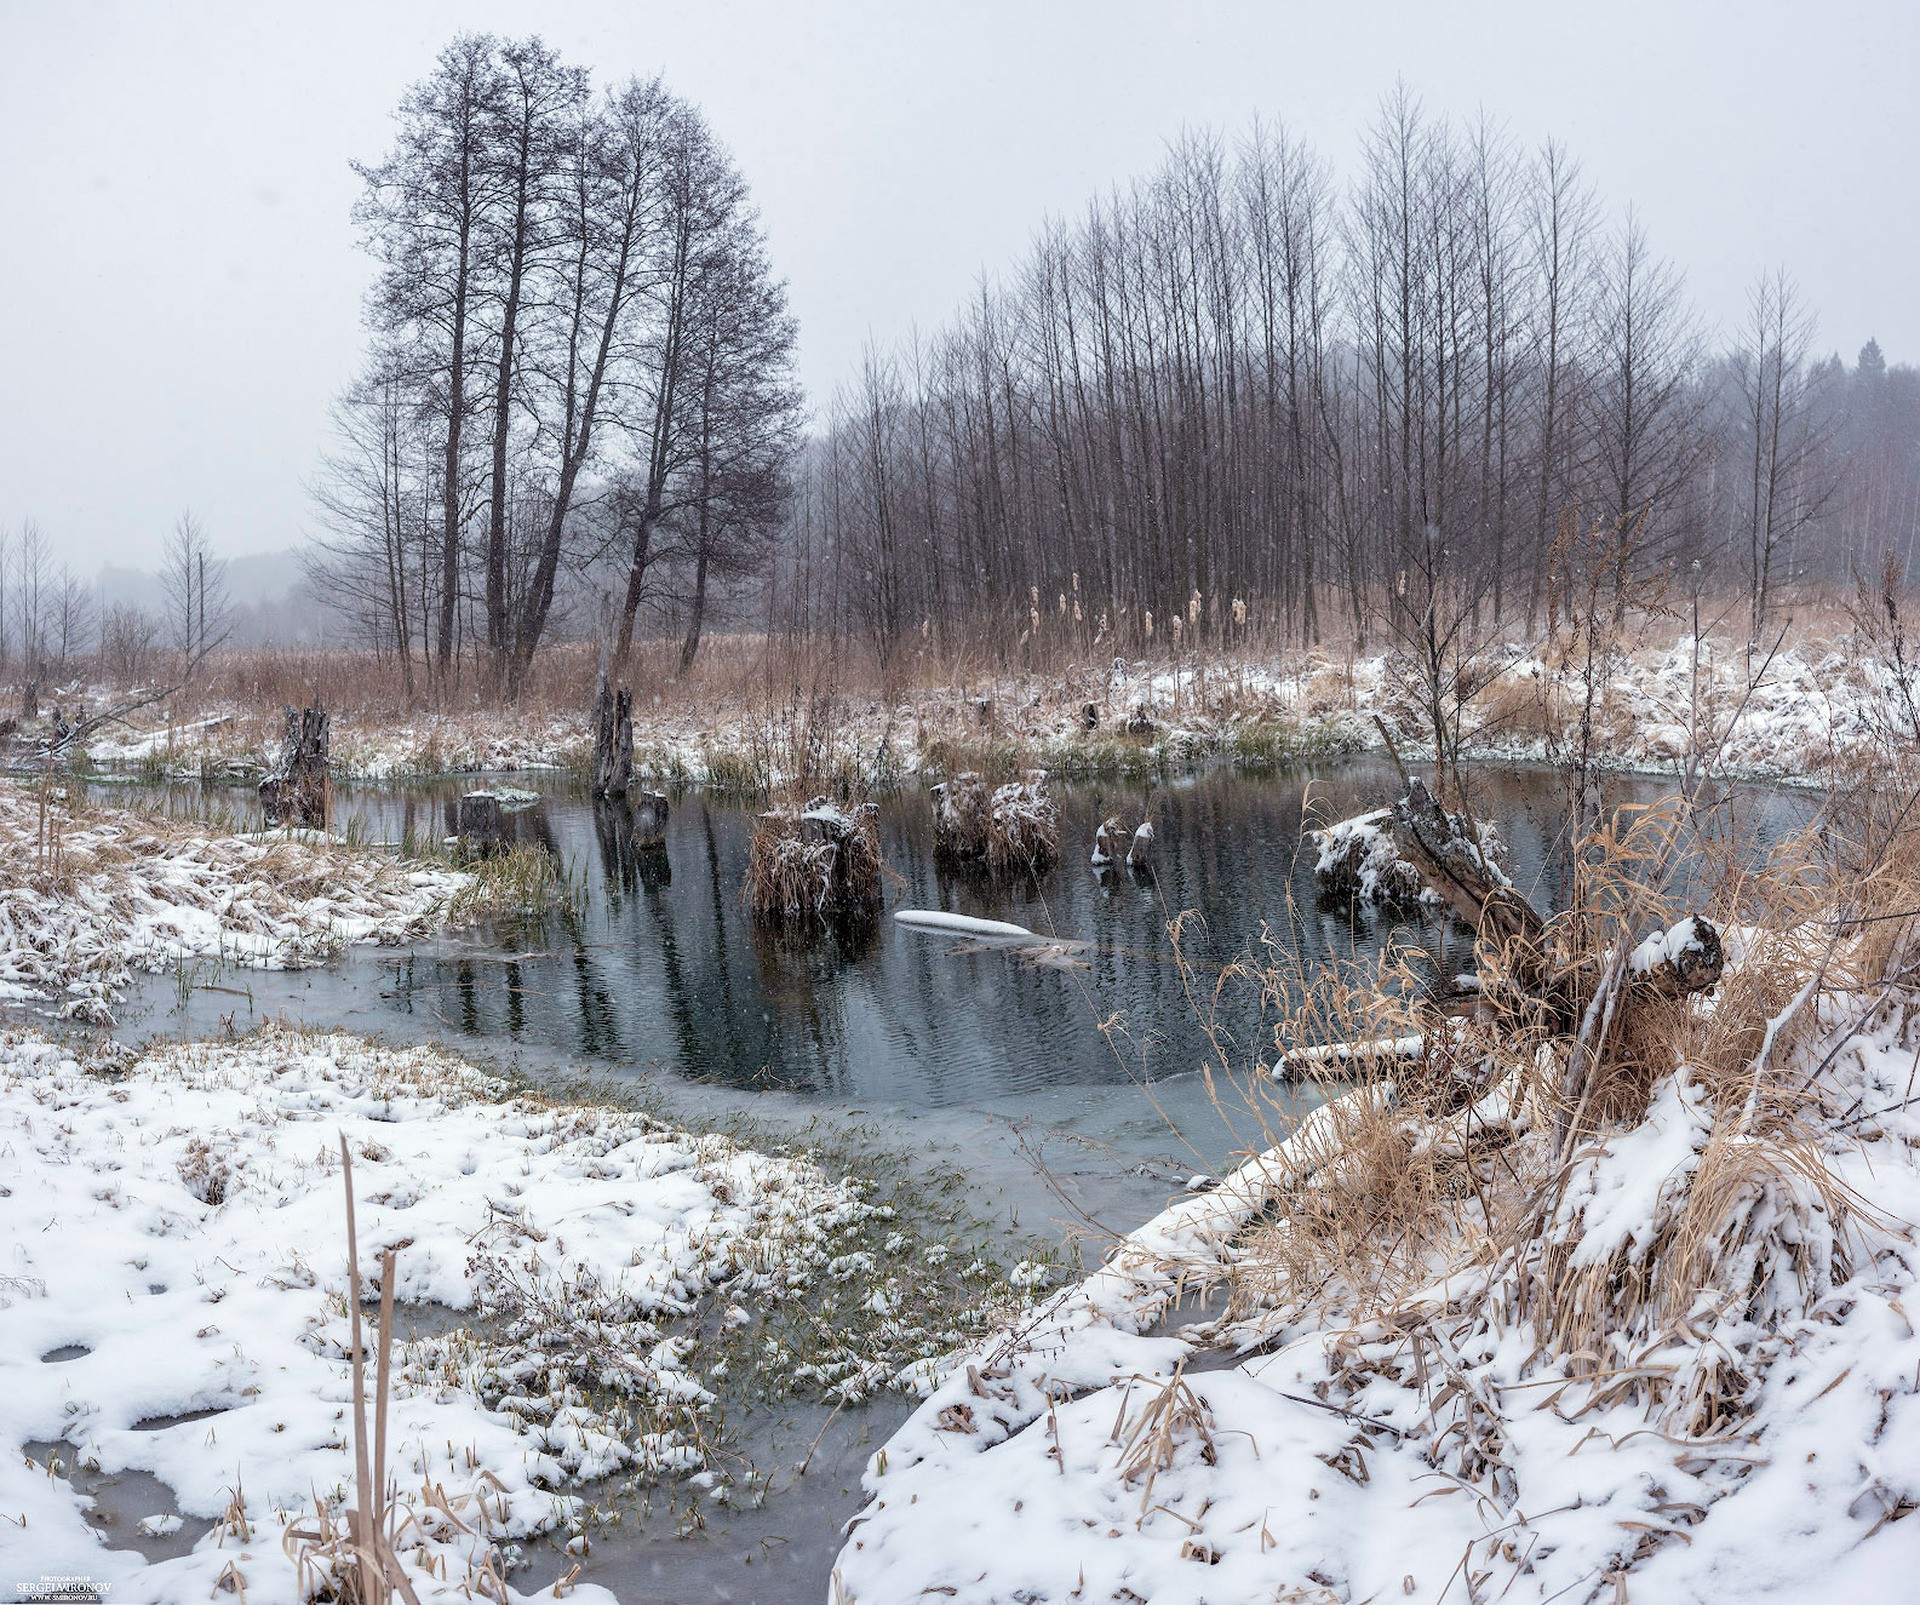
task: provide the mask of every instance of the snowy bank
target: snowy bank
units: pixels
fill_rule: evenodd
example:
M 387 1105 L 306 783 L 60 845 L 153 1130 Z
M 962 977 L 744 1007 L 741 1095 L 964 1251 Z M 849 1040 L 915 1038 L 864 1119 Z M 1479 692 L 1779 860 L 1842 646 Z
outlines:
M 300 1531 L 340 1522 L 355 1476 L 340 1134 L 352 1151 L 364 1299 L 373 1299 L 380 1250 L 397 1249 L 397 1298 L 435 1320 L 396 1319 L 396 1382 L 385 1442 L 403 1519 L 396 1545 L 422 1600 L 484 1597 L 483 1571 L 513 1572 L 528 1542 L 544 1534 L 582 1554 L 618 1490 L 672 1482 L 694 1500 L 738 1498 L 753 1486 L 724 1448 L 723 1377 L 752 1361 L 780 1382 L 835 1397 L 934 1377 L 933 1356 L 963 1339 L 929 1324 L 912 1286 L 939 1275 L 861 1182 L 831 1179 L 807 1156 L 757 1153 L 721 1136 L 689 1134 L 632 1111 L 532 1097 L 435 1049 L 384 1050 L 352 1038 L 271 1031 L 234 1043 L 165 1047 L 122 1069 L 84 1065 L 35 1035 L 0 1042 L 0 1243 L 0 1572 L 10 1582 L 82 1572 L 118 1600 L 205 1601 L 231 1564 L 255 1605 L 299 1600 Z M 192 1551 L 151 1562 L 121 1537 L 109 1548 L 62 1471 L 74 1465 L 116 1475 L 146 1471 L 166 1485 L 149 1531 L 187 1524 Z M 788 1349 L 773 1311 L 823 1309 L 861 1350 L 840 1362 Z M 1000 1290 L 975 1288 L 982 1312 L 1003 1314 L 1028 1296 L 1000 1274 Z M 834 1299 L 875 1312 L 864 1327 L 834 1313 Z M 872 1233 L 887 1234 L 887 1255 L 865 1250 Z
M 918 1599 L 1172 1602 L 1425 1600 L 1904 1601 L 1920 1559 L 1920 1253 L 1920 1111 L 1913 1106 L 1920 1009 L 1910 984 L 1784 994 L 1750 972 L 1732 1000 L 1699 1001 L 1688 1041 L 1704 1056 L 1652 1080 L 1643 1118 L 1580 1143 L 1561 1164 L 1555 1118 L 1517 1070 L 1478 1104 L 1412 1142 L 1389 1143 L 1391 1100 L 1367 1090 L 1314 1112 L 1294 1138 L 1123 1239 L 1105 1267 L 969 1358 L 872 1459 L 828 1596 L 837 1605 Z M 1379 1283 L 1349 1243 L 1313 1234 L 1335 1192 L 1389 1213 L 1404 1171 L 1432 1165 L 1425 1213 L 1389 1214 Z M 1211 1287 L 1226 1293 L 1224 1315 L 1182 1328 L 1162 1324 L 1179 1297 Z M 1741 935 L 1748 956 L 1764 945 L 1776 971 L 1823 939 Z M 1727 1042 L 1741 1043 L 1751 1074 L 1727 1069 Z
M 388 857 L 290 836 L 233 836 L 118 809 L 86 805 L 64 790 L 51 791 L 44 808 L 38 791 L 0 781 L 0 999 L 28 999 L 57 1004 L 62 1014 L 104 1021 L 135 970 L 162 971 L 183 960 L 209 958 L 243 967 L 286 968 L 321 961 L 351 942 L 403 942 L 431 931 L 471 877 L 445 868 L 402 864 Z

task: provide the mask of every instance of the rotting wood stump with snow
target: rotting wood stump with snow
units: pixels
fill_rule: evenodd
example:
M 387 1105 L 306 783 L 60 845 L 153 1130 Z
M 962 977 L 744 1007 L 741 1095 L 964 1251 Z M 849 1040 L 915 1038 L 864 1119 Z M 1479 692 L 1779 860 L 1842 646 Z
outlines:
M 1576 1038 L 1574 1102 L 1619 1112 L 1641 1092 L 1632 1073 L 1621 1073 L 1631 1060 L 1640 1017 L 1717 986 L 1724 964 L 1721 937 L 1713 923 L 1698 913 L 1687 914 L 1634 947 L 1594 951 L 1577 915 L 1542 916 L 1500 867 L 1500 840 L 1490 825 L 1447 810 L 1415 779 L 1396 803 L 1312 833 L 1321 853 L 1315 876 L 1328 892 L 1389 906 L 1418 901 L 1441 905 L 1474 931 L 1480 959 L 1479 1011 L 1540 1039 Z M 1437 1011 L 1428 1031 L 1372 1040 L 1306 1046 L 1278 1044 L 1274 1073 L 1289 1079 L 1328 1073 L 1389 1073 L 1397 1067 L 1455 1060 L 1469 1033 Z
M 812 798 L 803 807 L 777 806 L 759 815 L 750 845 L 744 898 L 750 914 L 767 921 L 784 922 L 823 918 L 869 920 L 878 914 L 882 902 L 884 869 L 877 828 L 877 809 L 871 803 L 845 810 L 824 797 Z
M 280 766 L 260 781 L 258 789 L 265 819 L 271 826 L 291 823 L 311 827 L 326 827 L 331 814 L 332 788 L 330 768 L 330 715 L 322 705 L 303 709 L 285 708 L 286 738 Z

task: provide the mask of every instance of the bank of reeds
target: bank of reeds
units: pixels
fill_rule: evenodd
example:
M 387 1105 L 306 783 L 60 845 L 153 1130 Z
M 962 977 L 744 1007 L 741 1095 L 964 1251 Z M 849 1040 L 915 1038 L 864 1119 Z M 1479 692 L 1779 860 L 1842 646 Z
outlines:
M 1427 1420 L 1408 1433 L 1465 1484 L 1510 1499 L 1504 1411 L 1521 1407 L 1475 1391 L 1455 1356 L 1520 1323 L 1533 1354 L 1523 1373 L 1581 1388 L 1580 1398 L 1632 1404 L 1677 1441 L 1718 1438 L 1748 1420 L 1776 1349 L 1754 1335 L 1795 1330 L 1851 1272 L 1860 1206 L 1838 1168 L 1863 1135 L 1865 1094 L 1844 1075 L 1843 1049 L 1888 1021 L 1920 1015 L 1920 824 L 1910 817 L 1911 767 L 1893 765 L 1893 782 L 1832 801 L 1816 825 L 1762 853 L 1684 799 L 1620 812 L 1578 847 L 1574 904 L 1547 927 L 1554 960 L 1583 974 L 1589 1002 L 1570 1030 L 1550 1022 L 1499 947 L 1479 945 L 1479 999 L 1470 1013 L 1442 1017 L 1412 956 L 1392 953 L 1372 977 L 1351 966 L 1308 971 L 1280 942 L 1228 972 L 1204 1014 L 1225 1022 L 1248 985 L 1260 1023 L 1259 1064 L 1239 1070 L 1226 1026 L 1216 1032 L 1215 1093 L 1237 1111 L 1244 1101 L 1283 1140 L 1287 1125 L 1264 1072 L 1298 1045 L 1376 1039 L 1415 1045 L 1395 1058 L 1306 1060 L 1329 1105 L 1307 1173 L 1251 1219 L 1219 1266 L 1228 1312 L 1204 1331 L 1240 1346 L 1308 1326 L 1346 1329 L 1321 1395 L 1335 1405 L 1387 1384 L 1421 1393 Z M 1713 996 L 1622 1003 L 1638 943 L 1702 909 L 1725 936 L 1728 963 Z

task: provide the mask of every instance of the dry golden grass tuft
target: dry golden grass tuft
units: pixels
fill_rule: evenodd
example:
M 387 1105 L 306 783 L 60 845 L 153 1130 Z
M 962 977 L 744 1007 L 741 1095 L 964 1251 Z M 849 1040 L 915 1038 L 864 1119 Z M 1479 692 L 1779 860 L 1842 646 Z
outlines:
M 803 805 L 781 804 L 761 814 L 751 838 L 743 895 L 749 911 L 762 920 L 784 922 L 823 918 L 872 919 L 882 906 L 884 869 L 874 807 L 866 804 L 846 811 L 818 797 Z

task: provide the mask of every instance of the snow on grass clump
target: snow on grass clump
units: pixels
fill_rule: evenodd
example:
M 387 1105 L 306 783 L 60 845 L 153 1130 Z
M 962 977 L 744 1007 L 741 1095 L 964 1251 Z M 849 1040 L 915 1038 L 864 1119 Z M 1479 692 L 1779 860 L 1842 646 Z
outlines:
M 1597 1128 L 1559 1099 L 1575 1045 L 1563 1038 L 1511 1059 L 1479 1102 L 1444 1113 L 1420 1109 L 1418 1085 L 1362 1088 L 1310 1114 L 1291 1138 L 1124 1239 L 1106 1265 L 960 1365 L 868 1465 L 869 1508 L 850 1524 L 835 1576 L 844 1605 L 912 1599 L 1178 1601 L 1907 1599 L 1920 1554 L 1920 1254 L 1920 1116 L 1912 1080 L 1920 1038 L 1910 887 L 1888 901 L 1904 924 L 1866 920 L 1838 947 L 1829 926 L 1744 933 L 1721 991 L 1666 1019 L 1668 1066 L 1633 1117 Z M 1225 1312 L 1185 1328 L 1162 1321 L 1183 1296 L 1212 1286 Z M 1645 963 L 1684 961 L 1694 929 L 1682 921 L 1641 952 Z
M 767 1387 L 852 1399 L 876 1387 L 930 1384 L 962 1331 L 930 1316 L 933 1262 L 866 1182 L 830 1178 L 809 1156 L 759 1153 L 721 1136 L 688 1134 L 635 1111 L 534 1097 L 434 1049 L 385 1050 L 351 1038 L 270 1031 L 242 1042 L 164 1047 L 119 1073 L 86 1067 L 38 1036 L 0 1042 L 0 1239 L 11 1245 L 0 1290 L 0 1542 L 9 1578 L 84 1571 L 119 1599 L 205 1600 L 230 1562 L 256 1605 L 299 1598 L 287 1530 L 338 1518 L 353 1486 L 350 1330 L 339 1138 L 351 1148 L 364 1300 L 375 1299 L 381 1250 L 397 1249 L 397 1336 L 386 1448 L 404 1520 L 396 1545 L 422 1598 L 449 1598 L 486 1565 L 510 1571 L 531 1539 L 583 1534 L 614 1478 L 630 1489 L 699 1478 L 698 1498 L 731 1498 L 741 1464 L 728 1456 L 718 1393 L 749 1358 L 768 1369 Z M 64 1464 L 159 1477 L 184 1517 L 207 1531 L 190 1554 L 149 1565 L 132 1549 L 103 1547 L 79 1494 L 43 1464 L 46 1444 Z M 971 1292 L 986 1317 L 1003 1318 L 1028 1296 L 1007 1281 Z M 797 1336 L 815 1316 L 837 1326 L 839 1346 Z M 406 1305 L 439 1311 L 411 1336 Z
M 351 942 L 403 942 L 433 929 L 469 877 L 443 867 L 403 864 L 383 855 L 330 846 L 309 837 L 235 836 L 115 809 L 77 806 L 65 791 L 48 796 L 0 782 L 0 997 L 55 1002 L 65 1015 L 104 1021 L 135 970 L 161 971 L 184 960 L 210 958 L 241 966 L 284 969 L 323 960 Z

